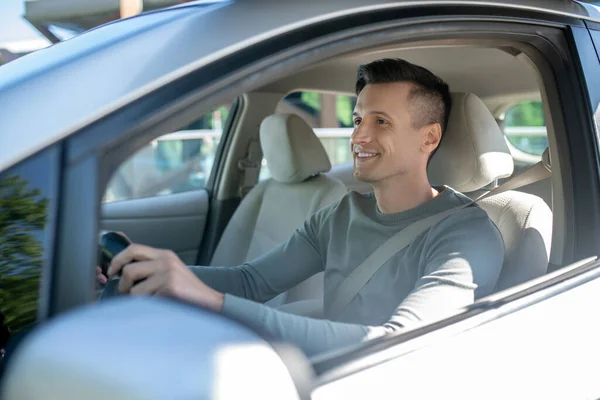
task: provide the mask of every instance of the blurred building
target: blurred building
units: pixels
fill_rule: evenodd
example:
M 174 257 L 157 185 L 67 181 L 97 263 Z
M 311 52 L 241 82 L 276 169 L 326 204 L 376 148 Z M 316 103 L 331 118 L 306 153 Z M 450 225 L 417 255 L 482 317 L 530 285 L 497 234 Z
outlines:
M 148 11 L 184 3 L 191 0 L 60 0 L 25 0 L 25 18 L 40 32 L 53 43 L 61 41 L 61 36 L 66 32 L 77 34 L 108 22 L 124 17 L 131 16 L 143 11 Z
M 0 64 L 9 62 L 21 56 L 67 39 L 85 31 L 111 21 L 122 18 L 131 16 L 143 11 L 148 11 L 185 3 L 192 0 L 58 0 L 24 0 L 25 9 L 23 18 L 45 37 L 34 40 L 24 40 L 4 43 L 0 44 Z

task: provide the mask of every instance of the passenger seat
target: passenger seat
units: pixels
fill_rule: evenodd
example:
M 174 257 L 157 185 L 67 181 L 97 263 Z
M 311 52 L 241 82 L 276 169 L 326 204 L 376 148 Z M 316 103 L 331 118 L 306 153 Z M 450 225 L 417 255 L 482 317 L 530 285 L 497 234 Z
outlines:
M 261 147 L 272 177 L 258 184 L 245 196 L 229 222 L 222 236 L 211 261 L 211 265 L 220 266 L 235 266 L 254 259 L 266 253 L 289 239 L 295 230 L 303 225 L 306 219 L 320 209 L 341 199 L 347 192 L 346 187 L 339 181 L 326 177 L 323 173 L 331 169 L 330 161 L 324 148 L 312 129 L 301 117 L 293 114 L 274 114 L 264 119 L 260 127 Z M 323 277 L 321 272 L 285 293 L 267 303 L 273 306 L 308 298 L 321 298 L 323 289 Z M 286 274 L 284 265 L 281 272 Z

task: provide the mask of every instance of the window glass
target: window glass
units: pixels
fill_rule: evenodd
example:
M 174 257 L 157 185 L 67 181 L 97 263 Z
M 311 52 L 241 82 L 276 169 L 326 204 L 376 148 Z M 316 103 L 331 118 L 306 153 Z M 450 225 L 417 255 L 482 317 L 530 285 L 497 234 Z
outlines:
M 230 110 L 230 104 L 220 107 L 204 115 L 198 120 L 182 130 L 164 135 L 160 137 L 138 151 L 118 168 L 109 183 L 103 201 L 108 202 L 127 200 L 179 193 L 200 189 L 204 188 L 210 174 L 224 125 Z
M 11 343 L 8 339 L 18 337 L 37 320 L 39 313 L 42 271 L 45 264 L 48 264 L 53 241 L 53 228 L 54 215 L 52 211 L 55 206 L 60 158 L 56 149 L 52 147 L 0 174 L 0 341 L 0 350 L 9 349 Z
M 276 112 L 281 113 L 292 113 L 300 116 L 311 125 L 322 143 L 330 159 L 332 165 L 337 165 L 352 161 L 352 155 L 349 148 L 349 142 L 353 129 L 352 115 L 356 101 L 356 96 L 340 95 L 315 92 L 294 92 L 285 97 L 278 105 Z M 260 180 L 269 178 L 270 174 L 266 160 L 263 160 L 260 175 Z
M 517 104 L 509 109 L 505 114 L 504 123 L 504 131 L 509 142 L 519 150 L 530 155 L 541 156 L 548 145 L 547 134 L 544 118 L 542 103 L 538 101 L 531 101 Z

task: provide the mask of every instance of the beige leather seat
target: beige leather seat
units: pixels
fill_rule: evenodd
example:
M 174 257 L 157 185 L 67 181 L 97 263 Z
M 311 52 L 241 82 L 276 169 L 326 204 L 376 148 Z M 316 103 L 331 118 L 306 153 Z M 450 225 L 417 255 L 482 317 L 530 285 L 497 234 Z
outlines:
M 475 196 L 484 188 L 496 180 L 510 176 L 513 171 L 513 161 L 502 132 L 495 120 L 483 102 L 472 93 L 455 93 L 453 97 L 453 106 L 447 130 L 439 150 L 432 159 L 427 171 L 432 185 L 447 185 L 461 192 Z M 495 290 L 500 290 L 542 275 L 547 271 L 552 233 L 552 213 L 545 201 L 535 195 L 514 191 L 509 191 L 481 200 L 480 206 L 485 210 L 501 232 L 505 245 L 505 258 L 503 268 Z
M 319 209 L 340 199 L 348 192 L 343 183 L 321 174 L 330 170 L 331 166 L 327 153 L 312 129 L 303 119 L 293 114 L 275 114 L 265 118 L 260 127 L 260 137 L 262 150 L 270 170 L 272 178 L 259 183 L 246 195 L 226 227 L 211 261 L 211 265 L 225 266 L 238 265 L 260 256 L 289 239 L 295 230 L 303 225 L 304 221 Z M 322 274 L 318 274 L 268 303 L 276 305 L 301 299 L 320 297 L 322 293 L 323 278 Z

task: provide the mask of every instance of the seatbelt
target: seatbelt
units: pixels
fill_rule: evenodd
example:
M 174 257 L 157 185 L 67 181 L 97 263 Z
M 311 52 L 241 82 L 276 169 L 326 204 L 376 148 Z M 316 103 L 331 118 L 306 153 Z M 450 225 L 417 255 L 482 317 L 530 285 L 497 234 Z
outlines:
M 385 242 L 363 261 L 341 284 L 334 294 L 326 317 L 334 320 L 339 317 L 348 305 L 375 273 L 395 255 L 409 245 L 417 236 L 449 216 L 486 198 L 510 190 L 516 189 L 542 180 L 551 176 L 550 163 L 546 152 L 541 161 L 508 180 L 499 186 L 464 204 L 415 222 L 393 236 Z
M 242 198 L 252 189 L 258 180 L 260 172 L 262 157 L 262 152 L 258 140 L 251 139 L 248 145 L 246 156 L 242 159 L 238 161 L 238 169 L 242 172 L 241 183 L 239 187 L 239 196 Z

